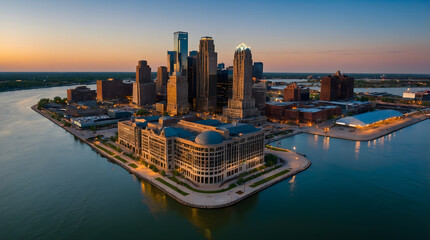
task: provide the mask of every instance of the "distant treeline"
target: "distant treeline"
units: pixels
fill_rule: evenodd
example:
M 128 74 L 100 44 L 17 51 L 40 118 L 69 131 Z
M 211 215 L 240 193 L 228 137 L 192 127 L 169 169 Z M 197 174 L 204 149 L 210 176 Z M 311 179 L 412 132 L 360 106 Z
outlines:
M 101 80 L 110 78 L 127 79 L 135 80 L 135 72 L 0 72 L 0 91 L 18 90 L 22 89 L 44 87 L 49 87 L 69 85 L 80 84 L 88 84 L 95 83 L 96 80 Z M 157 73 L 152 73 L 152 77 L 155 78 Z
M 355 78 L 356 79 L 382 79 L 383 77 L 386 79 L 411 80 L 430 80 L 430 74 L 395 74 L 373 73 L 344 73 L 347 75 Z M 268 79 L 275 79 L 279 78 L 282 79 L 308 79 L 306 78 L 318 79 L 329 75 L 333 75 L 335 73 L 270 73 L 266 72 L 268 73 L 264 73 L 264 77 Z

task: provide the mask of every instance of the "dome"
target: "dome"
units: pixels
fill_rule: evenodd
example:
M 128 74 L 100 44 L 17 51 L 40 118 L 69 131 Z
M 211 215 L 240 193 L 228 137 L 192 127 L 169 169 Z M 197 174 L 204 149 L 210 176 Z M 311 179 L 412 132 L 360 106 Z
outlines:
M 210 145 L 219 144 L 223 142 L 224 140 L 223 136 L 218 133 L 214 131 L 206 131 L 201 133 L 195 138 L 195 142 L 198 144 L 203 145 Z
M 237 46 L 236 50 L 237 48 L 237 52 L 238 51 L 250 50 L 250 47 L 243 42 L 238 46 Z

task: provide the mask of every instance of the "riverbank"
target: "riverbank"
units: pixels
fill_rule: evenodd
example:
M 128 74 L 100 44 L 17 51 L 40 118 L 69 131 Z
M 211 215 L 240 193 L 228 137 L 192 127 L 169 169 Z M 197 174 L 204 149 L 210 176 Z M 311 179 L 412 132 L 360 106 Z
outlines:
M 429 114 L 423 114 L 417 115 L 410 116 L 388 123 L 373 127 L 363 128 L 364 129 L 355 128 L 340 126 L 336 126 L 329 128 L 329 131 L 325 132 L 324 128 L 320 128 L 312 127 L 302 129 L 302 132 L 317 135 L 355 141 L 370 141 L 381 137 L 404 128 L 425 120 L 430 118 Z
M 234 180 L 225 184 L 226 190 L 222 192 L 210 193 L 203 193 L 204 189 L 196 189 L 199 191 L 194 191 L 183 185 L 177 183 L 167 176 L 163 176 L 139 162 L 124 154 L 124 151 L 119 151 L 107 145 L 103 145 L 99 142 L 92 142 L 87 139 L 88 135 L 84 135 L 85 131 L 75 129 L 72 127 L 65 127 L 63 123 L 51 117 L 50 113 L 39 109 L 34 104 L 31 108 L 35 111 L 67 131 L 88 145 L 95 151 L 110 161 L 119 165 L 139 178 L 151 184 L 164 192 L 180 203 L 191 207 L 200 208 L 221 208 L 233 205 L 275 184 L 293 176 L 307 169 L 312 163 L 303 156 L 293 152 L 287 152 L 265 149 L 266 154 L 272 154 L 283 160 L 283 164 L 267 173 L 248 181 L 241 185 L 230 188 L 227 186 L 235 182 Z

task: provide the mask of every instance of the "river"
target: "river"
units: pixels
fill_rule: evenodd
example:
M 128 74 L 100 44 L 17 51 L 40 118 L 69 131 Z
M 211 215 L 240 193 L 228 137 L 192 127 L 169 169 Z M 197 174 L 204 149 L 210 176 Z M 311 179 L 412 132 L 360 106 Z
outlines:
M 312 162 L 312 166 L 295 177 L 284 181 L 234 206 L 216 210 L 204 210 L 189 208 L 178 203 L 162 192 L 148 184 L 137 179 L 119 166 L 109 162 L 73 136 L 30 109 L 41 97 L 65 96 L 67 87 L 57 87 L 0 93 L 0 239 L 162 239 L 391 239 L 430 239 L 430 120 L 406 128 L 371 142 L 356 142 L 301 134 L 280 141 L 279 145 L 290 148 L 294 146 L 298 152 L 305 153 Z

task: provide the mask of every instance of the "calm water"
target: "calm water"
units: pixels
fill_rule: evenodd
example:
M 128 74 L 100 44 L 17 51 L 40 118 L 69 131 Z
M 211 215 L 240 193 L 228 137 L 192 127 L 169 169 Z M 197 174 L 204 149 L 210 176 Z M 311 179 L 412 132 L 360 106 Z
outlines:
M 306 154 L 313 163 L 311 168 L 292 179 L 284 181 L 235 206 L 218 210 L 199 210 L 183 206 L 150 185 L 140 181 L 121 168 L 99 156 L 88 147 L 60 128 L 31 110 L 30 106 L 41 97 L 65 96 L 65 87 L 0 93 L 0 239 L 206 239 L 379 239 L 430 239 L 430 120 L 422 122 L 372 142 L 357 142 L 326 138 L 303 134 L 283 140 L 280 144 L 285 147 L 295 146 L 298 151 Z

